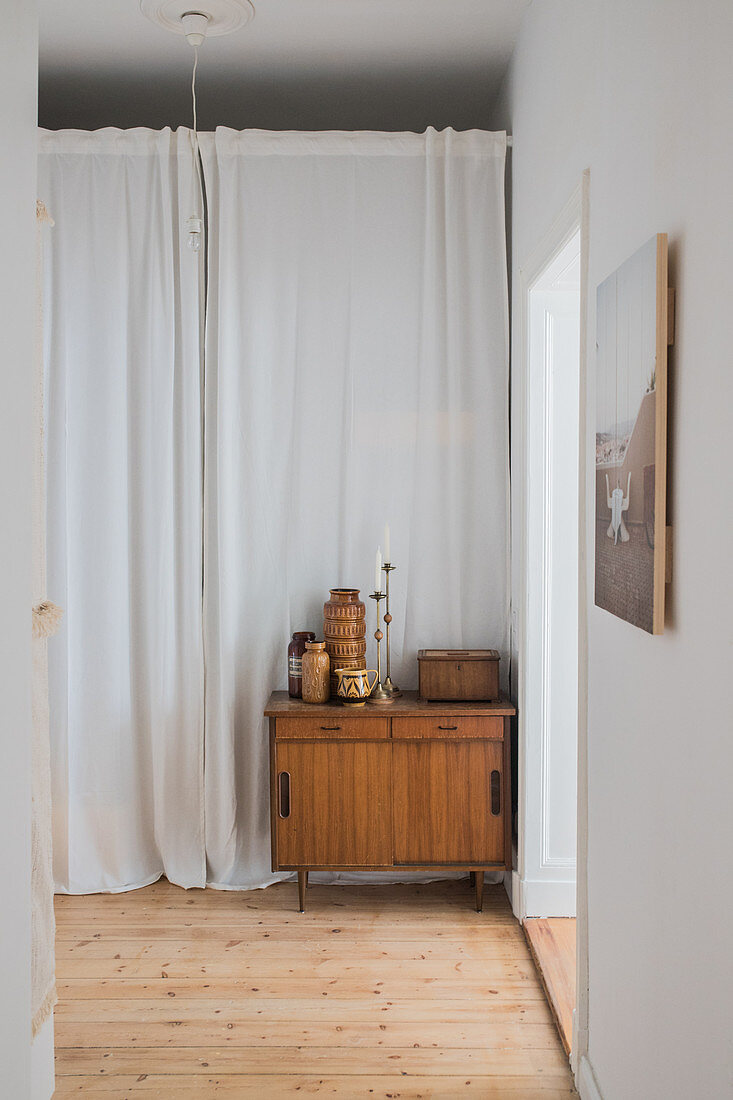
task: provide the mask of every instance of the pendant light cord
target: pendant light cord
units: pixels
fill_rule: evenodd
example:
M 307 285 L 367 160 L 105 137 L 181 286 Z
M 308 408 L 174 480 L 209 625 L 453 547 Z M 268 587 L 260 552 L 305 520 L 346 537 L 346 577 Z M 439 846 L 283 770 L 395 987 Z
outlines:
M 192 155 L 192 190 L 194 198 L 194 215 L 199 218 L 199 199 L 202 187 L 202 180 L 200 174 L 200 157 L 197 127 L 197 110 L 196 81 L 198 62 L 198 47 L 194 47 L 194 59 L 191 83 L 192 109 L 192 119 L 193 125 L 191 137 Z
M 196 87 L 196 80 L 198 61 L 198 47 L 194 47 L 194 60 L 191 85 L 193 120 L 193 131 L 197 140 L 197 110 Z

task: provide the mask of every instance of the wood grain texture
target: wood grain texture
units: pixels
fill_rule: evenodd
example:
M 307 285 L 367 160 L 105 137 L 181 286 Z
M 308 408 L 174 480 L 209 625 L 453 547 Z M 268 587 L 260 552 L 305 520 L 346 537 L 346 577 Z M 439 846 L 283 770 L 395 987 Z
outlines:
M 290 775 L 290 815 L 277 820 L 277 865 L 281 868 L 309 866 L 366 866 L 390 863 L 392 859 L 391 744 L 370 741 L 338 742 L 278 741 L 275 747 L 275 765 L 277 774 L 284 772 Z
M 503 772 L 502 795 L 504 806 L 503 816 L 504 820 L 504 863 L 507 873 L 511 875 L 513 868 L 512 835 L 512 767 L 511 744 L 511 718 L 507 716 L 503 718 L 504 728 L 503 751 Z
M 525 920 L 524 929 L 531 952 L 540 973 L 565 1051 L 570 1054 L 572 1038 L 572 1015 L 576 1000 L 576 918 L 533 918 Z
M 435 650 L 420 650 L 418 654 L 419 678 L 419 695 L 424 700 L 474 700 L 481 701 L 497 699 L 499 695 L 499 653 L 493 650 L 459 651 Z
M 571 1075 L 526 944 L 501 887 L 487 887 L 484 914 L 466 909 L 467 881 L 449 881 L 416 886 L 321 886 L 309 892 L 309 914 L 292 913 L 290 883 L 248 893 L 181 890 L 164 882 L 127 894 L 57 898 L 59 1002 L 56 1012 L 57 1100 L 73 1096 L 106 1100 L 147 1096 L 170 1100 L 302 1096 L 445 1098 L 461 1095 L 538 1100 L 575 1096 Z M 458 929 L 453 922 L 458 916 L 468 918 Z M 167 927 L 175 937 L 150 930 Z
M 516 710 L 509 700 L 501 698 L 495 702 L 420 702 L 416 691 L 404 691 L 402 696 L 392 701 L 389 706 L 387 717 L 408 716 L 424 717 L 431 715 L 478 715 L 497 716 L 514 715 Z M 290 699 L 286 691 L 275 691 L 271 695 L 264 713 L 268 717 L 280 718 L 288 716 L 302 716 L 305 707 L 310 718 L 323 716 L 329 718 L 345 715 L 344 705 L 332 699 L 329 703 L 307 705 L 296 699 Z
M 487 739 L 493 738 L 501 740 L 503 736 L 503 718 L 496 717 L 436 715 L 432 717 L 395 717 L 392 721 L 392 738 L 397 739 L 415 738 L 424 739 L 458 739 L 462 738 Z
M 424 868 L 449 865 L 474 871 L 486 865 L 511 867 L 511 808 L 508 801 L 511 773 L 509 721 L 513 708 L 505 704 L 428 705 L 408 693 L 385 713 L 373 709 L 346 716 L 336 707 L 314 708 L 275 692 L 268 703 L 271 737 L 271 828 L 273 839 L 272 870 L 357 869 L 385 870 L 396 865 Z M 474 877 L 476 910 L 481 910 L 484 873 Z M 303 911 L 306 894 L 301 881 L 298 910 Z M 363 746 L 357 754 L 342 746 L 353 737 L 353 746 Z M 367 753 L 366 744 L 383 740 Z M 387 837 L 395 838 L 390 851 Z
M 291 739 L 306 738 L 313 739 L 354 738 L 385 739 L 389 737 L 389 719 L 385 717 L 349 716 L 348 710 L 342 705 L 337 714 L 327 717 L 294 716 L 277 719 L 276 732 L 277 739 Z M 314 709 L 318 704 L 313 704 Z
M 665 605 L 666 564 L 665 558 L 666 546 L 667 454 L 668 370 L 668 316 L 669 304 L 668 281 L 668 235 L 660 232 L 657 236 L 656 342 L 655 434 L 654 555 L 653 634 L 664 633 Z
M 140 1096 L 165 1100 L 218 1100 L 221 1096 L 234 1100 L 273 1100 L 284 1097 L 309 1095 L 334 1096 L 347 1100 L 375 1100 L 374 1076 L 332 1075 L 325 1077 L 321 1073 L 313 1075 L 267 1075 L 202 1077 L 198 1076 L 177 1076 L 175 1086 L 167 1076 L 119 1076 L 105 1080 L 97 1077 L 63 1078 L 54 1095 L 55 1100 L 83 1094 L 90 1100 L 125 1100 Z M 543 1081 L 538 1077 L 491 1078 L 491 1093 L 485 1092 L 487 1077 L 480 1075 L 443 1076 L 439 1079 L 423 1076 L 406 1079 L 400 1073 L 379 1077 L 380 1096 L 412 1100 L 451 1100 L 461 1094 L 486 1099 L 501 1096 L 513 1097 L 517 1100 L 563 1100 L 576 1094 L 570 1086 L 555 1087 L 552 1080 Z
M 490 793 L 491 771 L 503 771 L 502 743 L 493 741 L 404 741 L 392 743 L 395 862 L 402 864 L 439 863 L 472 863 L 479 864 L 504 863 L 504 830 L 502 813 L 497 816 L 490 813 Z

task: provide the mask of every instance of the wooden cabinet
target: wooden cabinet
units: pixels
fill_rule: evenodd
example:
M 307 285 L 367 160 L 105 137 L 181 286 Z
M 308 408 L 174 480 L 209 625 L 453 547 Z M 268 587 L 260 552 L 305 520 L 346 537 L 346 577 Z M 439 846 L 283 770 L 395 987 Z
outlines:
M 290 699 L 285 692 L 273 693 L 265 713 L 270 718 L 272 867 L 274 871 L 298 870 L 300 908 L 302 912 L 309 870 L 382 870 L 396 868 L 470 870 L 476 884 L 476 906 L 480 911 L 484 869 L 511 865 L 509 719 L 514 711 L 509 703 L 422 703 L 409 691 L 386 708 L 366 707 L 355 715 L 336 703 L 310 705 Z

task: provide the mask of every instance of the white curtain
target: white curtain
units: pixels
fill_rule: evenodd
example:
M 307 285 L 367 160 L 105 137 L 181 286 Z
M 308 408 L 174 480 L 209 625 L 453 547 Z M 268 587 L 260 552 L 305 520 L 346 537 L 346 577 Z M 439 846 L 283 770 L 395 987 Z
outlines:
M 374 587 L 374 554 L 386 519 L 392 527 L 393 679 L 403 687 L 416 686 L 418 647 L 492 646 L 508 652 L 507 587 L 507 315 L 504 186 L 505 135 L 479 132 L 410 134 L 233 132 L 222 128 L 202 142 L 210 215 L 205 456 L 206 845 L 210 883 L 231 889 L 270 882 L 267 727 L 261 715 L 271 689 L 286 687 L 286 647 L 293 629 L 322 630 L 322 604 L 332 586 Z M 367 599 L 370 667 L 374 660 L 375 605 Z
M 482 133 L 308 134 L 218 131 L 202 137 L 210 225 L 206 367 L 201 381 L 198 264 L 185 247 L 184 223 L 192 208 L 189 132 L 109 131 L 41 133 L 40 192 L 57 220 L 47 267 L 49 590 L 67 611 L 50 670 L 57 888 L 74 892 L 126 889 L 165 875 L 183 886 L 252 887 L 270 882 L 267 727 L 261 715 L 271 689 L 286 687 L 286 648 L 293 629 L 322 630 L 322 604 L 332 586 L 374 587 L 374 552 L 386 519 L 392 527 L 393 677 L 404 688 L 416 685 L 416 650 L 422 646 L 494 646 L 507 653 L 507 305 L 504 227 L 504 135 Z M 375 605 L 367 599 L 370 666 L 374 659 Z
M 58 891 L 78 892 L 125 889 L 153 881 L 163 873 L 184 887 L 205 884 L 203 812 L 203 674 L 201 604 L 201 447 L 199 258 L 187 251 L 183 224 L 192 211 L 189 133 L 105 130 L 96 132 L 40 132 L 39 193 L 53 211 L 56 223 L 47 258 L 46 319 L 49 591 L 67 613 L 52 649 L 50 675 L 55 877 Z

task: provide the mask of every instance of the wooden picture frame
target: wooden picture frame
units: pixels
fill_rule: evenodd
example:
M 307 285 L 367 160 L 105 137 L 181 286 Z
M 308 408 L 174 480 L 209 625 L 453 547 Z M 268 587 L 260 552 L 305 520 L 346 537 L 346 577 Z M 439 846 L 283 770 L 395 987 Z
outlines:
M 667 234 L 660 233 L 653 237 L 598 286 L 597 290 L 595 516 L 595 604 L 651 634 L 663 634 L 665 609 L 667 449 L 667 355 L 671 325 Z

